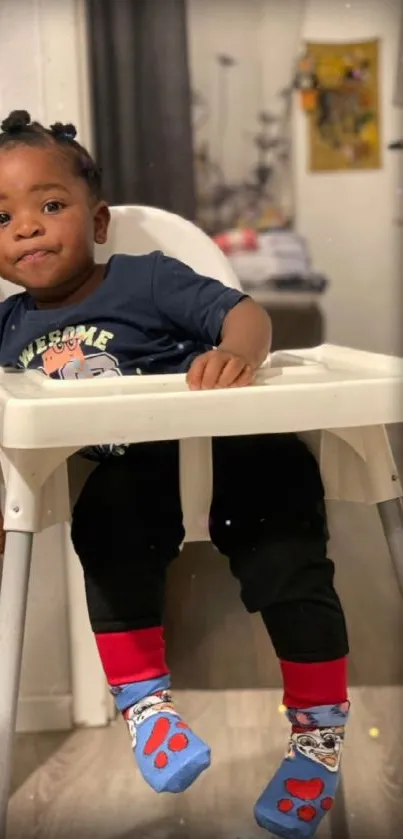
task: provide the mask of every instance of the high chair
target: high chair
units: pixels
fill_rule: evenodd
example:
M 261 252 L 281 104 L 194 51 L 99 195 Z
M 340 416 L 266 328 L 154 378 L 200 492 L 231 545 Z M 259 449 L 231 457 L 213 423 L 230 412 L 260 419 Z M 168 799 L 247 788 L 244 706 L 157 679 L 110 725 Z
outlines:
M 0 598 L 0 839 L 5 839 L 13 739 L 15 726 L 33 534 L 59 522 L 69 522 L 70 512 L 66 459 L 84 446 L 112 442 L 122 443 L 179 438 L 181 490 L 187 541 L 208 540 L 207 523 L 212 484 L 211 437 L 261 433 L 296 432 L 304 436 L 319 460 L 327 498 L 377 504 L 398 578 L 403 590 L 403 539 L 402 490 L 384 426 L 403 421 L 403 359 L 325 345 L 314 349 L 274 353 L 262 368 L 253 387 L 240 390 L 189 392 L 183 375 L 115 377 L 61 382 L 49 379 L 37 372 L 0 372 L 0 457 L 5 486 L 4 515 L 7 538 Z M 199 228 L 179 217 L 158 209 L 135 207 L 113 207 L 109 244 L 98 250 L 100 260 L 114 252 L 143 253 L 158 249 L 187 263 L 197 271 L 238 288 L 238 282 L 224 255 Z M 77 596 L 80 577 L 70 587 L 71 628 L 86 626 L 84 598 Z M 78 657 L 95 655 L 95 649 L 80 636 L 80 643 L 72 646 L 73 669 L 81 673 Z

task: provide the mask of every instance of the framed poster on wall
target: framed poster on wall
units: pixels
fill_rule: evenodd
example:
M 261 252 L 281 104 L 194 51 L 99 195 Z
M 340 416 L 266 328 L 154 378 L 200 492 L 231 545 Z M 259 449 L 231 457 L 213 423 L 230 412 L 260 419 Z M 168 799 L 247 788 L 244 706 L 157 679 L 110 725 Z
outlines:
M 316 81 L 315 107 L 310 115 L 308 126 L 309 136 L 309 167 L 311 172 L 323 172 L 376 169 L 381 167 L 381 135 L 379 100 L 379 62 L 380 44 L 378 39 L 349 43 L 307 43 L 306 50 L 314 66 Z

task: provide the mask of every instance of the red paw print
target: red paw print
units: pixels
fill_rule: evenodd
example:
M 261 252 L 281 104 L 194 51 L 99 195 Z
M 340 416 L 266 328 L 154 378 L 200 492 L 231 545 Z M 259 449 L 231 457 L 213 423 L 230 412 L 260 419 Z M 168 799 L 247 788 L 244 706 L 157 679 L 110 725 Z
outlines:
M 321 778 L 315 778 L 306 780 L 290 778 L 285 783 L 285 787 L 288 794 L 294 798 L 304 802 L 313 802 L 320 798 L 324 791 L 325 785 Z M 297 808 L 297 815 L 300 820 L 306 822 L 313 821 L 318 814 L 317 806 L 310 803 L 305 803 Z M 277 809 L 282 813 L 287 814 L 294 810 L 294 802 L 289 798 L 282 798 L 277 803 Z M 333 805 L 334 800 L 331 796 L 327 796 L 319 801 L 320 808 L 325 812 L 329 811 Z
M 169 764 L 169 756 L 167 752 L 161 748 L 167 739 L 166 746 L 167 750 L 173 753 L 178 753 L 183 751 L 189 746 L 189 739 L 185 734 L 177 729 L 182 729 L 189 730 L 189 727 L 184 722 L 180 721 L 173 723 L 166 717 L 161 717 L 155 723 L 151 733 L 144 747 L 143 752 L 145 756 L 150 757 L 157 751 L 154 760 L 154 766 L 158 769 L 163 769 Z

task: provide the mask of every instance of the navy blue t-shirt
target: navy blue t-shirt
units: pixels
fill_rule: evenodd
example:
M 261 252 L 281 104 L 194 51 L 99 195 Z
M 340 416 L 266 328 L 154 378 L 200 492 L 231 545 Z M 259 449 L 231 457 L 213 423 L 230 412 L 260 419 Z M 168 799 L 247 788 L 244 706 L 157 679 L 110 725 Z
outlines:
M 63 379 L 87 378 L 100 375 L 109 376 L 186 372 L 195 357 L 218 344 L 224 319 L 230 310 L 246 296 L 241 292 L 227 287 L 215 280 L 198 275 L 186 265 L 159 252 L 141 256 L 115 255 L 109 260 L 102 284 L 83 302 L 56 309 L 37 309 L 33 300 L 27 292 L 13 295 L 0 305 L 0 366 L 27 369 L 35 368 L 54 378 Z

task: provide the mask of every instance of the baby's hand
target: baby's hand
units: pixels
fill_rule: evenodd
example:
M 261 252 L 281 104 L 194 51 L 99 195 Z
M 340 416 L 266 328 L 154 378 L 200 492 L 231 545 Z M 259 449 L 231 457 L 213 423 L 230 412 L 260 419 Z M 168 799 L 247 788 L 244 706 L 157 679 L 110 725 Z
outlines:
M 223 388 L 244 387 L 253 384 L 254 370 L 245 359 L 232 353 L 218 349 L 204 353 L 197 357 L 193 362 L 187 374 L 187 383 L 191 390 L 219 389 Z

